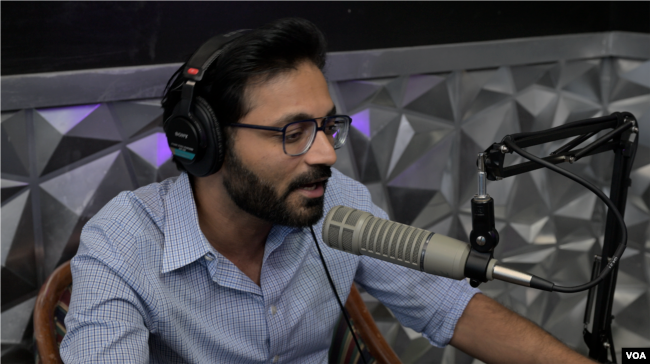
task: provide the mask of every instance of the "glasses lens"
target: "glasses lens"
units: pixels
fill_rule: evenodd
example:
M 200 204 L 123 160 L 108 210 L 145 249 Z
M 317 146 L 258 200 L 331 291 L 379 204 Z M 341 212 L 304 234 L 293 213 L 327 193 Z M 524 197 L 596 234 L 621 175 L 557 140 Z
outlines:
M 286 154 L 293 156 L 300 155 L 304 153 L 311 147 L 318 125 L 315 120 L 308 120 L 291 123 L 286 127 L 284 137 L 284 149 Z M 336 116 L 323 118 L 323 125 L 322 129 L 328 138 L 333 147 L 337 149 L 344 145 L 347 137 L 351 121 L 351 118 L 347 116 Z
M 316 121 L 310 120 L 308 121 L 302 121 L 289 124 L 285 129 L 284 140 L 284 148 L 286 153 L 290 155 L 299 155 L 305 152 L 309 147 L 317 128 Z
M 351 120 L 348 116 L 337 116 L 332 118 L 327 119 L 327 125 L 326 123 L 325 133 L 331 138 L 331 142 L 334 148 L 337 149 L 344 145 L 347 137 Z

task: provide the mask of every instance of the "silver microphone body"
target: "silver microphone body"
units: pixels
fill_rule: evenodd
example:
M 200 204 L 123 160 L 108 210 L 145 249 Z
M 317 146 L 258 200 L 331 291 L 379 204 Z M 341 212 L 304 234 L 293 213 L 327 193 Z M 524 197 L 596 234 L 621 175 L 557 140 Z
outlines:
M 396 222 L 378 218 L 367 212 L 343 206 L 335 206 L 328 213 L 324 221 L 322 235 L 324 242 L 332 248 L 358 255 L 364 255 L 397 264 L 428 273 L 458 280 L 465 278 L 464 272 L 467 259 L 470 252 L 470 247 L 467 243 L 442 235 Z

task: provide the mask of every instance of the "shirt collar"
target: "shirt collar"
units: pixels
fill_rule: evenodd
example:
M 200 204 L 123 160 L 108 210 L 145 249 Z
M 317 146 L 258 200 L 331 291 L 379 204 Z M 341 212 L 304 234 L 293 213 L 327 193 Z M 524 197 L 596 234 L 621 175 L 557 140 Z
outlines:
M 211 252 L 218 258 L 222 257 L 209 243 L 200 229 L 197 210 L 188 174 L 183 172 L 177 179 L 165 199 L 165 206 L 166 222 L 164 228 L 164 247 L 162 273 L 167 273 L 191 263 Z M 274 225 L 269 234 L 265 248 L 264 261 L 277 248 L 281 245 L 287 235 L 294 231 L 299 231 L 300 229 L 277 225 Z
M 166 273 L 187 265 L 206 255 L 210 250 L 209 244 L 201 231 L 198 221 L 198 215 L 188 175 L 184 171 L 177 179 L 165 199 L 165 207 L 166 221 L 164 229 L 164 247 L 162 273 Z

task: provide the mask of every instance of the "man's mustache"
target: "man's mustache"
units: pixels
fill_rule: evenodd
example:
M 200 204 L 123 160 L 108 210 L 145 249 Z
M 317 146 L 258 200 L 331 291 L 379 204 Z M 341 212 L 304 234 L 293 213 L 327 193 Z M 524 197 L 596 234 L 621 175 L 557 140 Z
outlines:
M 304 185 L 312 182 L 319 179 L 331 177 L 332 173 L 331 171 L 331 167 L 322 165 L 314 167 L 309 171 L 295 178 L 289 185 L 283 197 L 286 198 L 291 192 L 300 188 Z

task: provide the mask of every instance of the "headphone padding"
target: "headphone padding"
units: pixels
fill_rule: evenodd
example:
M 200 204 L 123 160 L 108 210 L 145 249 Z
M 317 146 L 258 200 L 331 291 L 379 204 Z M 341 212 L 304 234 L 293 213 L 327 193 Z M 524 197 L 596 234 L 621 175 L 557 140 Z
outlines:
M 189 172 L 199 177 L 207 176 L 215 173 L 222 167 L 224 156 L 224 149 L 222 131 L 216 116 L 213 110 L 207 101 L 198 95 L 193 101 L 194 109 L 193 116 L 196 121 L 200 123 L 205 134 L 205 140 L 206 144 L 202 158 L 196 165 L 187 165 Z

